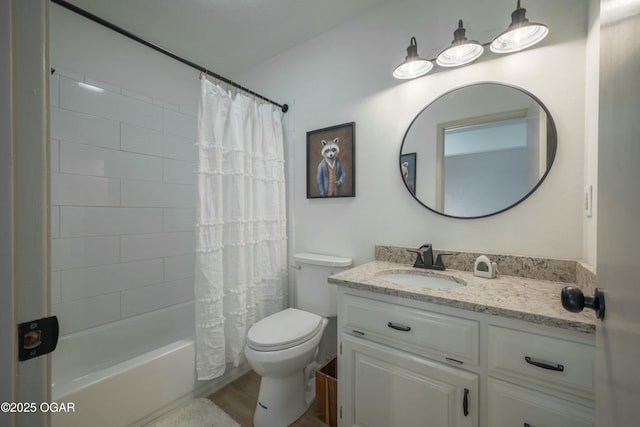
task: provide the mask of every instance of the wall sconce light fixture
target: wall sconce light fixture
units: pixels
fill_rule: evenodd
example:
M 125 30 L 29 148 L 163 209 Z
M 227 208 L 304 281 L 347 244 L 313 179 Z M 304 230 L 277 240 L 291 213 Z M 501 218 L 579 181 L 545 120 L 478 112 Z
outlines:
M 464 36 L 466 31 L 463 25 L 463 21 L 459 20 L 458 28 L 454 32 L 454 39 L 450 47 L 441 52 L 436 59 L 437 64 L 443 67 L 453 67 L 463 65 L 471 62 L 477 59 L 484 51 L 484 47 L 478 42 L 474 40 L 470 41 Z
M 442 51 L 436 59 L 425 59 L 420 57 L 417 52 L 417 43 L 415 37 L 411 37 L 411 43 L 407 50 L 407 56 L 404 62 L 397 66 L 393 73 L 394 77 L 400 79 L 411 79 L 427 74 L 433 67 L 433 60 L 441 67 L 456 67 L 471 63 L 482 55 L 485 46 L 489 45 L 492 52 L 501 54 L 516 52 L 532 46 L 544 39 L 548 33 L 548 27 L 543 24 L 529 22 L 525 15 L 526 9 L 522 8 L 519 0 L 517 0 L 517 8 L 511 15 L 512 21 L 508 28 L 500 34 L 490 43 L 482 44 L 474 40 L 468 40 L 465 35 L 466 31 L 463 25 L 463 21 L 459 20 L 458 28 L 454 31 L 454 39 L 451 46 Z
M 491 51 L 498 53 L 509 53 L 519 51 L 527 48 L 539 42 L 547 36 L 548 32 L 548 28 L 546 25 L 537 23 L 530 23 L 525 16 L 526 9 L 520 7 L 520 0 L 517 0 L 517 9 L 511 14 L 512 21 L 508 28 L 494 39 L 490 46 Z
M 407 49 L 407 55 L 404 61 L 396 67 L 393 73 L 393 76 L 398 79 L 409 79 L 421 76 L 429 72 L 433 67 L 433 63 L 430 61 L 419 56 L 417 49 L 417 43 L 415 37 L 411 37 L 410 45 Z

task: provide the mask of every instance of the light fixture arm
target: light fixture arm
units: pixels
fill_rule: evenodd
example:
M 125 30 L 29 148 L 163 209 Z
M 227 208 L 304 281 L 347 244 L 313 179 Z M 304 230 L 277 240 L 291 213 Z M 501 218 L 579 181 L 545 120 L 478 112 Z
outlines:
M 525 15 L 526 13 L 526 9 L 521 7 L 521 3 L 520 0 L 518 0 L 517 3 L 517 7 L 511 15 L 512 21 L 510 25 L 510 27 L 528 22 L 528 20 Z
M 466 30 L 463 25 L 463 21 L 464 20 L 460 19 L 458 24 L 458 28 L 454 31 L 454 38 L 453 43 L 454 43 L 467 40 L 466 35 Z
M 411 58 L 418 57 L 417 44 L 417 43 L 415 36 L 411 37 L 410 44 L 407 48 L 407 55 L 405 59 L 409 59 Z

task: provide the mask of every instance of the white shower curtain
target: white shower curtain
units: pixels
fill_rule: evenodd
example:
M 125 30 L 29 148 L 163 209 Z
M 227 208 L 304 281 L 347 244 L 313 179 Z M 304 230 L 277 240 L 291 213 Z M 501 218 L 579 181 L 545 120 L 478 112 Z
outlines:
M 283 309 L 287 301 L 286 236 L 286 213 L 282 113 L 272 105 L 259 102 L 243 94 L 232 95 L 206 79 L 202 79 L 198 121 L 198 163 L 197 167 L 198 191 L 198 213 L 196 239 L 195 303 L 196 319 L 196 361 L 198 378 L 203 380 L 215 378 L 223 374 L 227 363 L 237 367 L 244 362 L 244 348 L 247 332 L 255 322 L 268 315 Z

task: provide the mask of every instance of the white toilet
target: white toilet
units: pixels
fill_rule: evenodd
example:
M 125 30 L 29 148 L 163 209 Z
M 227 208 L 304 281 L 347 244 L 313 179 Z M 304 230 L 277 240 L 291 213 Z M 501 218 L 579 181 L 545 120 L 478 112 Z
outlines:
M 315 370 L 320 366 L 316 361 L 319 343 L 329 318 L 337 315 L 336 285 L 329 284 L 327 280 L 328 276 L 348 268 L 352 264 L 352 260 L 347 258 L 307 253 L 295 254 L 296 268 L 295 283 L 297 308 L 289 308 L 260 320 L 249 330 L 245 352 L 246 357 L 253 370 L 262 377 L 253 423 L 254 427 L 281 427 L 288 426 L 305 413 L 315 399 Z

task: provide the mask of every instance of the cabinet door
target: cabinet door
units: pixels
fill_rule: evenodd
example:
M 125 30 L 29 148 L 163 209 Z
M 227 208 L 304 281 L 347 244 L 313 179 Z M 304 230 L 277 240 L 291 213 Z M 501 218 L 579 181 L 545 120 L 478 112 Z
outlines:
M 593 427 L 593 408 L 576 404 L 559 398 L 493 379 L 488 380 L 488 425 L 492 427 L 521 427 L 525 426 L 536 427 Z
M 478 375 L 415 356 L 411 354 L 343 334 L 342 339 L 342 351 L 339 363 L 344 378 L 339 378 L 339 396 L 343 417 L 340 423 L 342 427 L 356 425 L 364 427 L 408 427 L 433 426 L 441 427 L 476 426 L 478 421 Z

